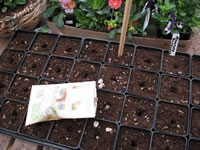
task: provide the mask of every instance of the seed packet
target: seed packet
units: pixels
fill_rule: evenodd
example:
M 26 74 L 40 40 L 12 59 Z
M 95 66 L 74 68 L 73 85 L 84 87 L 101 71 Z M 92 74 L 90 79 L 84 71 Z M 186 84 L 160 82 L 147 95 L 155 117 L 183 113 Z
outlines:
M 47 121 L 52 120 L 82 118 L 94 118 L 96 114 L 97 102 L 96 83 L 95 81 L 91 81 L 89 82 L 67 83 L 63 84 L 43 85 L 33 85 L 32 88 L 31 92 L 26 121 L 25 125 L 27 126 L 35 123 Z

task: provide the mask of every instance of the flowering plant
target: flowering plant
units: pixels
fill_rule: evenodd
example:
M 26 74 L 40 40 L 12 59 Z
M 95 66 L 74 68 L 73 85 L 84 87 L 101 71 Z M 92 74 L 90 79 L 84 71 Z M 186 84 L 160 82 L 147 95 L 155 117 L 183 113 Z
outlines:
M 25 5 L 27 1 L 28 0 L 0 0 L 0 12 L 3 13 L 7 12 L 9 10 L 14 10 L 17 6 L 18 5 Z
M 75 9 L 76 4 L 76 0 L 50 0 L 50 6 L 45 12 L 43 15 L 44 19 L 51 18 L 53 22 L 55 22 L 57 27 L 61 29 L 63 28 L 65 23 L 64 22 L 67 16 L 68 11 L 69 12 L 73 12 L 74 7 Z

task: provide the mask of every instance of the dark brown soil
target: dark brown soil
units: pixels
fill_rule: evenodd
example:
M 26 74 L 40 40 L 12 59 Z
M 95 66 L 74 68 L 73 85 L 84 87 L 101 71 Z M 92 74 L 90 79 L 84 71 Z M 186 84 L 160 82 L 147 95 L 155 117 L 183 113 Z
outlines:
M 160 98 L 160 99 L 165 100 L 176 103 L 181 104 L 188 104 L 189 100 L 189 80 L 184 79 L 180 78 L 165 76 L 163 76 L 161 80 Z
M 25 101 L 29 101 L 30 93 L 32 85 L 36 85 L 38 81 L 36 80 L 38 79 L 23 76 L 17 75 L 14 80 L 14 83 L 13 81 L 11 88 L 10 86 L 9 90 L 7 94 L 7 97 L 14 99 L 22 100 Z
M 44 67 L 45 63 L 46 62 L 48 57 L 43 55 L 31 54 L 27 54 L 25 59 L 21 67 L 19 68 L 18 73 L 20 73 L 33 76 L 40 76 L 41 73 Z
M 136 94 L 136 95 L 148 97 L 155 98 L 157 94 L 158 77 L 159 76 L 155 73 L 148 72 L 136 70 L 135 69 L 132 73 L 131 80 L 129 86 L 128 92 L 131 94 Z
M 155 102 L 150 100 L 145 99 L 141 99 L 133 97 L 127 97 L 126 102 L 124 108 L 123 116 L 122 119 L 122 123 L 128 125 L 141 127 L 146 128 L 152 128 L 154 115 L 155 111 Z
M 42 122 L 44 123 L 39 123 L 32 125 L 30 125 L 26 127 L 24 123 L 22 127 L 20 130 L 21 133 L 34 137 L 40 138 L 43 139 L 47 137 L 49 129 L 50 129 L 51 123 L 49 122 Z
M 43 77 L 49 78 L 51 79 L 62 80 L 66 80 L 68 78 L 70 71 L 72 67 L 73 61 L 70 59 L 65 59 L 57 57 L 51 57 L 50 61 L 49 62 L 45 72 L 44 71 Z
M 112 124 L 107 122 L 94 120 L 93 119 L 88 121 L 85 133 L 81 144 L 81 148 L 85 150 L 112 150 L 113 148 L 115 138 L 116 134 L 116 129 L 117 131 L 116 125 Z
M 194 77 L 200 78 L 200 57 L 193 57 L 192 62 L 192 73 Z
M 97 118 L 106 119 L 104 120 L 119 121 L 120 119 L 121 112 L 122 110 L 122 106 L 124 98 L 124 96 L 123 95 L 109 92 L 103 91 L 98 90 L 97 95 L 98 99 L 98 103 L 96 115 Z
M 187 107 L 182 106 L 173 104 L 171 104 L 160 102 L 158 105 L 157 115 L 156 126 L 157 129 L 160 130 L 166 131 L 171 133 L 182 134 L 186 134 L 187 132 L 187 125 L 188 115 L 188 111 Z
M 0 57 L 0 70 L 12 71 L 12 72 L 16 71 L 17 68 L 24 55 L 24 53 L 22 52 L 9 50 L 5 50 Z
M 190 140 L 189 149 L 190 150 L 199 150 L 200 146 L 200 141 L 194 140 Z
M 134 51 L 134 47 L 128 46 L 125 45 L 124 50 L 122 57 L 118 57 L 118 53 L 119 45 L 117 44 L 111 44 L 109 48 L 109 50 L 106 57 L 106 62 L 108 62 L 114 64 L 126 65 L 126 66 L 130 65 L 129 66 L 131 65 Z
M 115 91 L 124 92 L 126 90 L 129 74 L 130 73 L 129 69 L 128 69 L 117 67 L 106 65 L 107 66 L 103 66 L 103 68 L 101 77 L 103 80 L 104 85 L 105 83 L 105 87 L 102 88 Z
M 56 121 L 56 123 L 50 135 L 49 139 L 54 142 L 61 144 L 65 144 L 66 145 L 75 147 L 78 146 L 83 129 L 85 124 L 85 120 L 81 119 L 75 120 L 68 119 L 70 120 L 62 120 Z
M 182 55 L 178 54 L 175 55 L 177 56 L 171 56 L 166 52 L 165 51 L 164 56 L 163 69 L 162 67 L 163 72 L 168 72 L 166 73 L 177 75 L 184 76 L 188 76 L 189 74 L 189 56 Z
M 191 129 L 191 136 L 196 138 L 200 138 L 200 119 L 199 121 L 200 115 L 200 110 L 198 109 L 193 109 L 192 114 Z
M 41 34 L 37 36 L 36 40 L 35 40 L 33 45 L 32 47 L 32 51 L 44 53 L 48 53 L 52 51 L 53 48 L 57 38 L 56 36 L 52 36 L 43 34 Z
M 33 39 L 34 35 L 34 33 L 26 33 L 21 32 L 17 33 L 17 34 L 12 41 L 8 44 L 8 48 L 12 49 L 21 50 L 27 50 L 27 49 L 29 45 Z
M 145 69 L 156 71 L 160 71 L 161 56 L 161 52 L 157 51 L 149 50 L 144 48 L 140 48 L 136 50 L 136 53 L 134 61 L 134 67 Z
M 120 150 L 147 150 L 149 149 L 150 139 L 150 134 L 146 131 L 134 129 L 135 128 L 122 127 L 120 130 L 120 131 L 117 144 L 117 149 Z
M 13 77 L 13 75 L 11 74 L 0 72 L 0 96 L 5 96 L 6 93 L 9 85 Z
M 26 106 L 23 104 L 18 103 L 10 101 L 6 101 L 3 105 L 2 109 L 0 109 L 0 127 L 12 130 L 17 131 L 20 125 L 23 120 L 26 110 Z
M 39 84 L 42 85 L 57 84 L 59 83 L 53 81 L 42 79 Z
M 163 134 L 157 133 L 155 135 L 154 133 L 152 145 L 152 150 L 185 150 L 186 144 L 186 142 L 184 138 L 176 136 L 171 136 Z
M 70 79 L 71 82 L 76 82 L 91 81 L 96 81 L 97 79 L 100 67 L 100 64 L 90 63 L 82 61 L 78 61 L 80 60 L 76 61 L 75 67 L 73 69 Z
M 200 105 L 200 90 L 199 89 L 200 85 L 200 81 L 196 80 L 193 80 L 192 83 L 192 103 L 195 105 Z
M 174 77 L 164 76 L 163 76 L 161 80 L 160 98 L 160 99 L 169 101 L 170 102 L 181 104 L 188 104 L 189 100 L 189 88 L 190 90 L 189 84 L 190 84 L 189 80 Z
M 61 37 L 58 42 L 56 49 L 54 52 L 54 54 L 58 55 L 65 56 L 75 57 L 77 53 L 79 50 L 81 42 L 80 40 L 77 40 L 64 37 Z
M 84 58 L 84 59 L 96 61 L 100 61 L 100 62 L 104 60 L 104 57 L 108 46 L 109 45 L 105 42 L 98 41 L 86 40 L 84 44 L 80 54 L 80 58 Z

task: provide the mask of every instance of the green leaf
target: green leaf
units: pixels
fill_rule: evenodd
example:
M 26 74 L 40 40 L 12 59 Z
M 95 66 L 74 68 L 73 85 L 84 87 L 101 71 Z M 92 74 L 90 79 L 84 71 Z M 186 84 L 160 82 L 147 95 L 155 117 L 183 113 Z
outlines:
M 113 39 L 117 33 L 117 30 L 115 29 L 113 30 L 108 34 L 108 38 L 111 39 Z
M 53 17 L 53 22 L 56 23 L 56 26 L 61 29 L 64 27 L 64 22 L 65 14 L 62 12 L 61 11 L 58 15 Z
M 15 0 L 15 3 L 19 5 L 23 5 L 26 4 L 27 0 Z
M 186 13 L 184 12 L 180 12 L 180 15 L 183 17 L 187 16 L 186 15 Z
M 45 11 L 43 15 L 44 19 L 46 19 L 50 17 L 56 9 L 60 7 L 60 5 L 56 4 L 50 7 Z
M 131 32 L 128 32 L 127 36 L 129 41 L 133 41 L 133 37 Z
M 1 11 L 3 12 L 1 13 L 5 13 L 6 12 L 8 8 L 7 7 L 3 7 Z

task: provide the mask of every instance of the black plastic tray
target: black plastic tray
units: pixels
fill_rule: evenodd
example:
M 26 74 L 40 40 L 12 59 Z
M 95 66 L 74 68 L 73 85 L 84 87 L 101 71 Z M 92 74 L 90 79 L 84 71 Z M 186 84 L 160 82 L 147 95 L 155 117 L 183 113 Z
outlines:
M 78 59 L 88 62 L 100 64 L 100 68 L 96 82 L 101 78 L 102 71 L 102 67 L 106 65 L 116 66 L 117 67 L 129 69 L 129 74 L 128 81 L 125 92 L 114 91 L 96 88 L 99 90 L 105 91 L 113 93 L 118 93 L 124 95 L 123 105 L 121 109 L 122 109 L 119 121 L 115 122 L 98 118 L 95 119 L 108 122 L 115 124 L 117 127 L 117 132 L 115 137 L 115 141 L 113 144 L 113 149 L 117 149 L 117 144 L 119 133 L 120 128 L 124 126 L 140 130 L 149 131 L 151 138 L 149 145 L 149 149 L 151 149 L 153 137 L 154 133 L 162 133 L 168 135 L 182 137 L 185 139 L 185 145 L 186 143 L 185 150 L 189 148 L 189 143 L 191 139 L 200 140 L 200 139 L 192 138 L 190 135 L 191 122 L 192 114 L 191 112 L 195 106 L 195 108 L 200 106 L 193 105 L 191 93 L 192 93 L 192 82 L 194 79 L 197 80 L 198 78 L 193 78 L 192 73 L 192 56 L 186 53 L 177 53 L 181 55 L 185 55 L 190 57 L 189 66 L 189 75 L 185 76 L 171 75 L 163 72 L 162 70 L 163 60 L 163 56 L 165 52 L 169 52 L 166 50 L 160 49 L 139 45 L 129 44 L 127 45 L 133 47 L 133 53 L 131 65 L 127 66 L 118 64 L 110 64 L 106 62 L 105 63 L 106 55 L 108 52 L 110 44 L 117 44 L 112 42 L 103 40 L 87 38 L 76 37 L 66 36 L 62 36 L 54 34 L 42 33 L 35 33 L 34 38 L 33 39 L 28 47 L 24 52 L 25 52 L 24 56 L 22 60 L 18 65 L 17 69 L 11 73 L 15 74 L 12 81 L 12 83 L 16 75 L 18 75 L 17 71 L 23 63 L 25 59 L 25 56 L 29 53 L 33 54 L 44 55 L 48 57 L 40 76 L 32 76 L 26 75 L 24 76 L 36 78 L 38 79 L 38 84 L 43 80 L 47 80 L 52 81 L 58 83 L 65 83 L 69 82 L 70 76 L 75 64 Z M 186 106 L 188 109 L 188 115 L 187 113 L 188 120 L 187 133 L 184 135 L 175 134 L 164 131 L 157 130 L 155 125 L 156 123 L 157 107 L 160 102 L 171 103 L 167 101 L 159 99 L 161 82 L 161 79 L 163 75 L 187 79 L 190 83 L 189 87 L 190 87 L 189 103 L 185 105 L 183 104 L 175 104 L 181 106 Z M 155 109 L 153 121 L 152 128 L 148 129 L 135 126 L 131 126 L 122 124 L 122 116 L 127 96 L 130 96 L 150 100 L 155 102 Z M 156 73 L 158 76 L 157 97 L 153 98 L 145 97 L 141 95 L 137 95 L 128 93 L 128 87 L 130 82 L 131 76 L 133 70 L 138 70 Z M 38 144 L 52 147 L 60 149 L 81 149 L 81 144 L 87 124 L 88 119 L 85 119 L 85 124 L 83 128 L 79 143 L 75 148 L 69 145 L 65 145 L 53 142 L 49 140 L 49 137 L 55 124 L 55 121 L 53 121 L 50 128 L 47 136 L 45 139 L 41 139 L 34 137 L 29 136 L 21 133 L 20 130 L 25 119 L 26 114 L 17 132 L 13 131 L 0 127 L 0 132 L 18 138 L 30 141 Z M 57 57 L 65 59 L 69 59 L 73 61 L 73 64 L 71 70 L 67 79 L 63 81 L 48 79 L 43 77 L 43 74 L 49 62 L 51 57 Z M 157 51 L 161 52 L 160 68 L 158 72 L 156 72 L 151 70 L 143 69 L 136 68 L 133 66 L 135 58 L 137 48 L 144 48 L 148 50 Z M 85 40 L 92 40 L 104 42 L 108 43 L 108 45 L 104 58 L 102 62 L 87 60 L 80 58 L 79 57 Z M 56 47 L 58 42 L 61 37 L 65 37 L 80 40 L 81 42 L 80 47 L 75 57 L 59 56 L 53 53 Z M 39 34 L 52 35 L 57 37 L 57 38 L 52 50 L 48 53 L 44 54 L 44 53 L 35 52 L 31 51 L 31 47 Z M 9 99 L 5 97 L 0 96 L 3 100 L 2 105 L 0 104 L 0 108 L 1 108 L 6 100 L 15 101 L 13 102 L 22 103 L 28 105 L 28 102 L 21 101 L 20 99 Z M 21 32 L 26 33 L 33 33 L 35 32 L 31 32 L 22 30 L 17 30 L 13 36 L 10 41 L 14 39 L 17 33 Z M 7 90 L 9 90 L 12 84 L 10 84 Z M 8 72 L 4 70 L 0 70 L 0 71 Z M 20 50 L 15 50 L 18 51 Z

